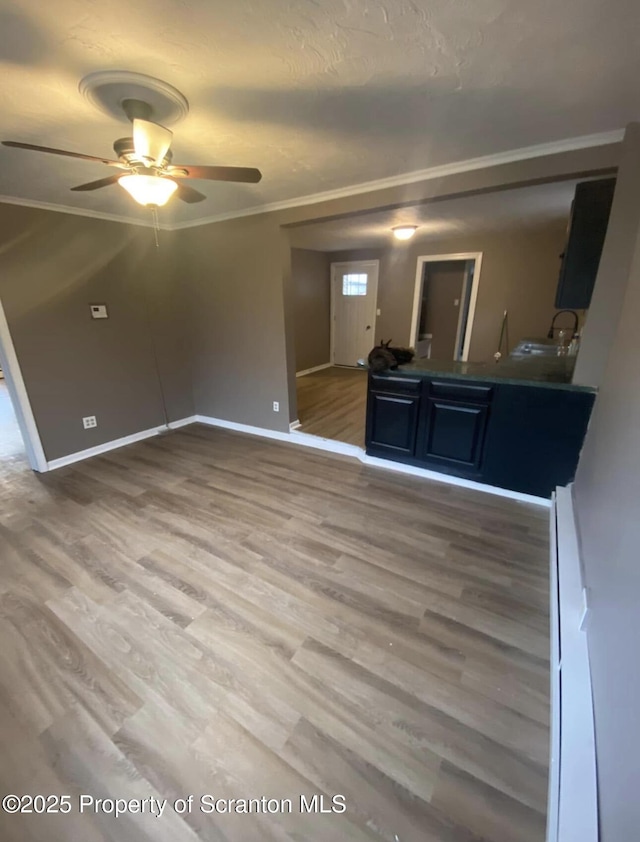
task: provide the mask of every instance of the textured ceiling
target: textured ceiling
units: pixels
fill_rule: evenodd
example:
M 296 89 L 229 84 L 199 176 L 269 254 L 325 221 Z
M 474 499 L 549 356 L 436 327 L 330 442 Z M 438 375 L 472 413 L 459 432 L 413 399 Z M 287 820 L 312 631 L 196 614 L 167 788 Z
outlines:
M 263 172 L 263 182 L 252 186 L 193 182 L 210 200 L 190 207 L 175 201 L 162 213 L 166 221 L 180 222 L 227 213 L 529 145 L 615 129 L 640 116 L 640 7 L 636 0 L 537 0 L 233 0 L 55 0 L 17 0 L 0 11 L 0 137 L 107 156 L 125 127 L 94 109 L 77 91 L 78 81 L 89 72 L 122 68 L 160 77 L 180 89 L 190 101 L 190 115 L 175 127 L 174 153 L 177 163 L 257 165 Z M 110 173 L 97 164 L 0 148 L 0 195 L 131 217 L 147 215 L 117 186 L 89 194 L 70 194 L 69 187 Z
M 497 231 L 538 227 L 555 223 L 564 224 L 568 221 L 572 199 L 575 191 L 576 180 L 494 192 L 440 201 L 394 210 L 365 214 L 289 228 L 290 243 L 294 247 L 325 251 L 334 251 L 358 248 L 395 246 L 403 249 L 407 244 L 395 240 L 391 231 L 392 227 L 403 224 L 414 224 L 419 226 L 414 238 L 420 240 L 440 240 Z

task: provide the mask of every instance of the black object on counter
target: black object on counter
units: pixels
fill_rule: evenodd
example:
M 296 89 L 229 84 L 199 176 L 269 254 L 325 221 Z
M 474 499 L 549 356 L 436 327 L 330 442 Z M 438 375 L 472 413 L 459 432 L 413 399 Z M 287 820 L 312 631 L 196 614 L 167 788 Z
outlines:
M 387 370 L 395 370 L 400 365 L 408 363 L 414 358 L 415 354 L 414 350 L 409 348 L 390 346 L 392 340 L 388 340 L 386 343 L 381 339 L 380 344 L 374 347 L 370 352 L 368 356 L 368 363 L 370 370 L 379 372 Z

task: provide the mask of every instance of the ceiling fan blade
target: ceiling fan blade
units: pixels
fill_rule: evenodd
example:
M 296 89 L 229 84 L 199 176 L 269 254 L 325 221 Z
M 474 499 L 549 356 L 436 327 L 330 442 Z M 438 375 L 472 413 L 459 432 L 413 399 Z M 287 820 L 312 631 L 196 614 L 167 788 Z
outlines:
M 198 166 L 177 164 L 169 166 L 166 171 L 173 177 L 181 177 L 219 181 L 241 182 L 248 183 L 256 183 L 260 181 L 262 177 L 261 173 L 258 169 L 241 167 L 211 166 Z
M 121 175 L 117 174 L 108 177 L 70 188 L 72 191 L 81 192 L 91 191 L 117 183 Z
M 165 127 L 147 120 L 136 118 L 133 122 L 133 137 L 135 153 L 147 166 L 160 165 L 165 158 L 171 144 L 173 133 Z
M 2 141 L 2 145 L 9 147 L 23 149 L 60 155 L 75 158 L 91 161 L 100 162 L 109 165 L 120 165 L 120 162 L 94 156 L 52 148 L 20 142 L 8 141 Z
M 208 197 L 191 187 L 181 183 L 176 182 L 178 186 L 177 188 L 176 195 L 179 199 L 187 203 L 196 203 L 204 200 Z

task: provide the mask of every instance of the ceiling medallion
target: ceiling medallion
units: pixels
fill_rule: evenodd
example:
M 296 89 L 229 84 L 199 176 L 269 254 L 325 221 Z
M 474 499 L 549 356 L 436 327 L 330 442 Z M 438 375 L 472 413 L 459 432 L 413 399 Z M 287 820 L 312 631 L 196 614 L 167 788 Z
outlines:
M 111 70 L 94 72 L 84 77 L 79 84 L 79 91 L 90 103 L 104 113 L 122 122 L 130 122 L 123 108 L 123 103 L 127 100 L 137 100 L 148 104 L 151 109 L 148 119 L 165 126 L 175 124 L 188 115 L 189 105 L 185 96 L 173 86 L 163 81 L 147 75 L 128 71 Z

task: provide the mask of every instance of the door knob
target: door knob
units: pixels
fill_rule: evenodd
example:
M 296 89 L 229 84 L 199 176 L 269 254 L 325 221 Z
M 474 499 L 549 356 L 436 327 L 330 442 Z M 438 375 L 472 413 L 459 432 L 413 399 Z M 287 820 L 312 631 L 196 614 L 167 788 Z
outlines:
M 367 325 L 366 328 L 366 330 L 370 330 L 371 329 L 371 325 Z

